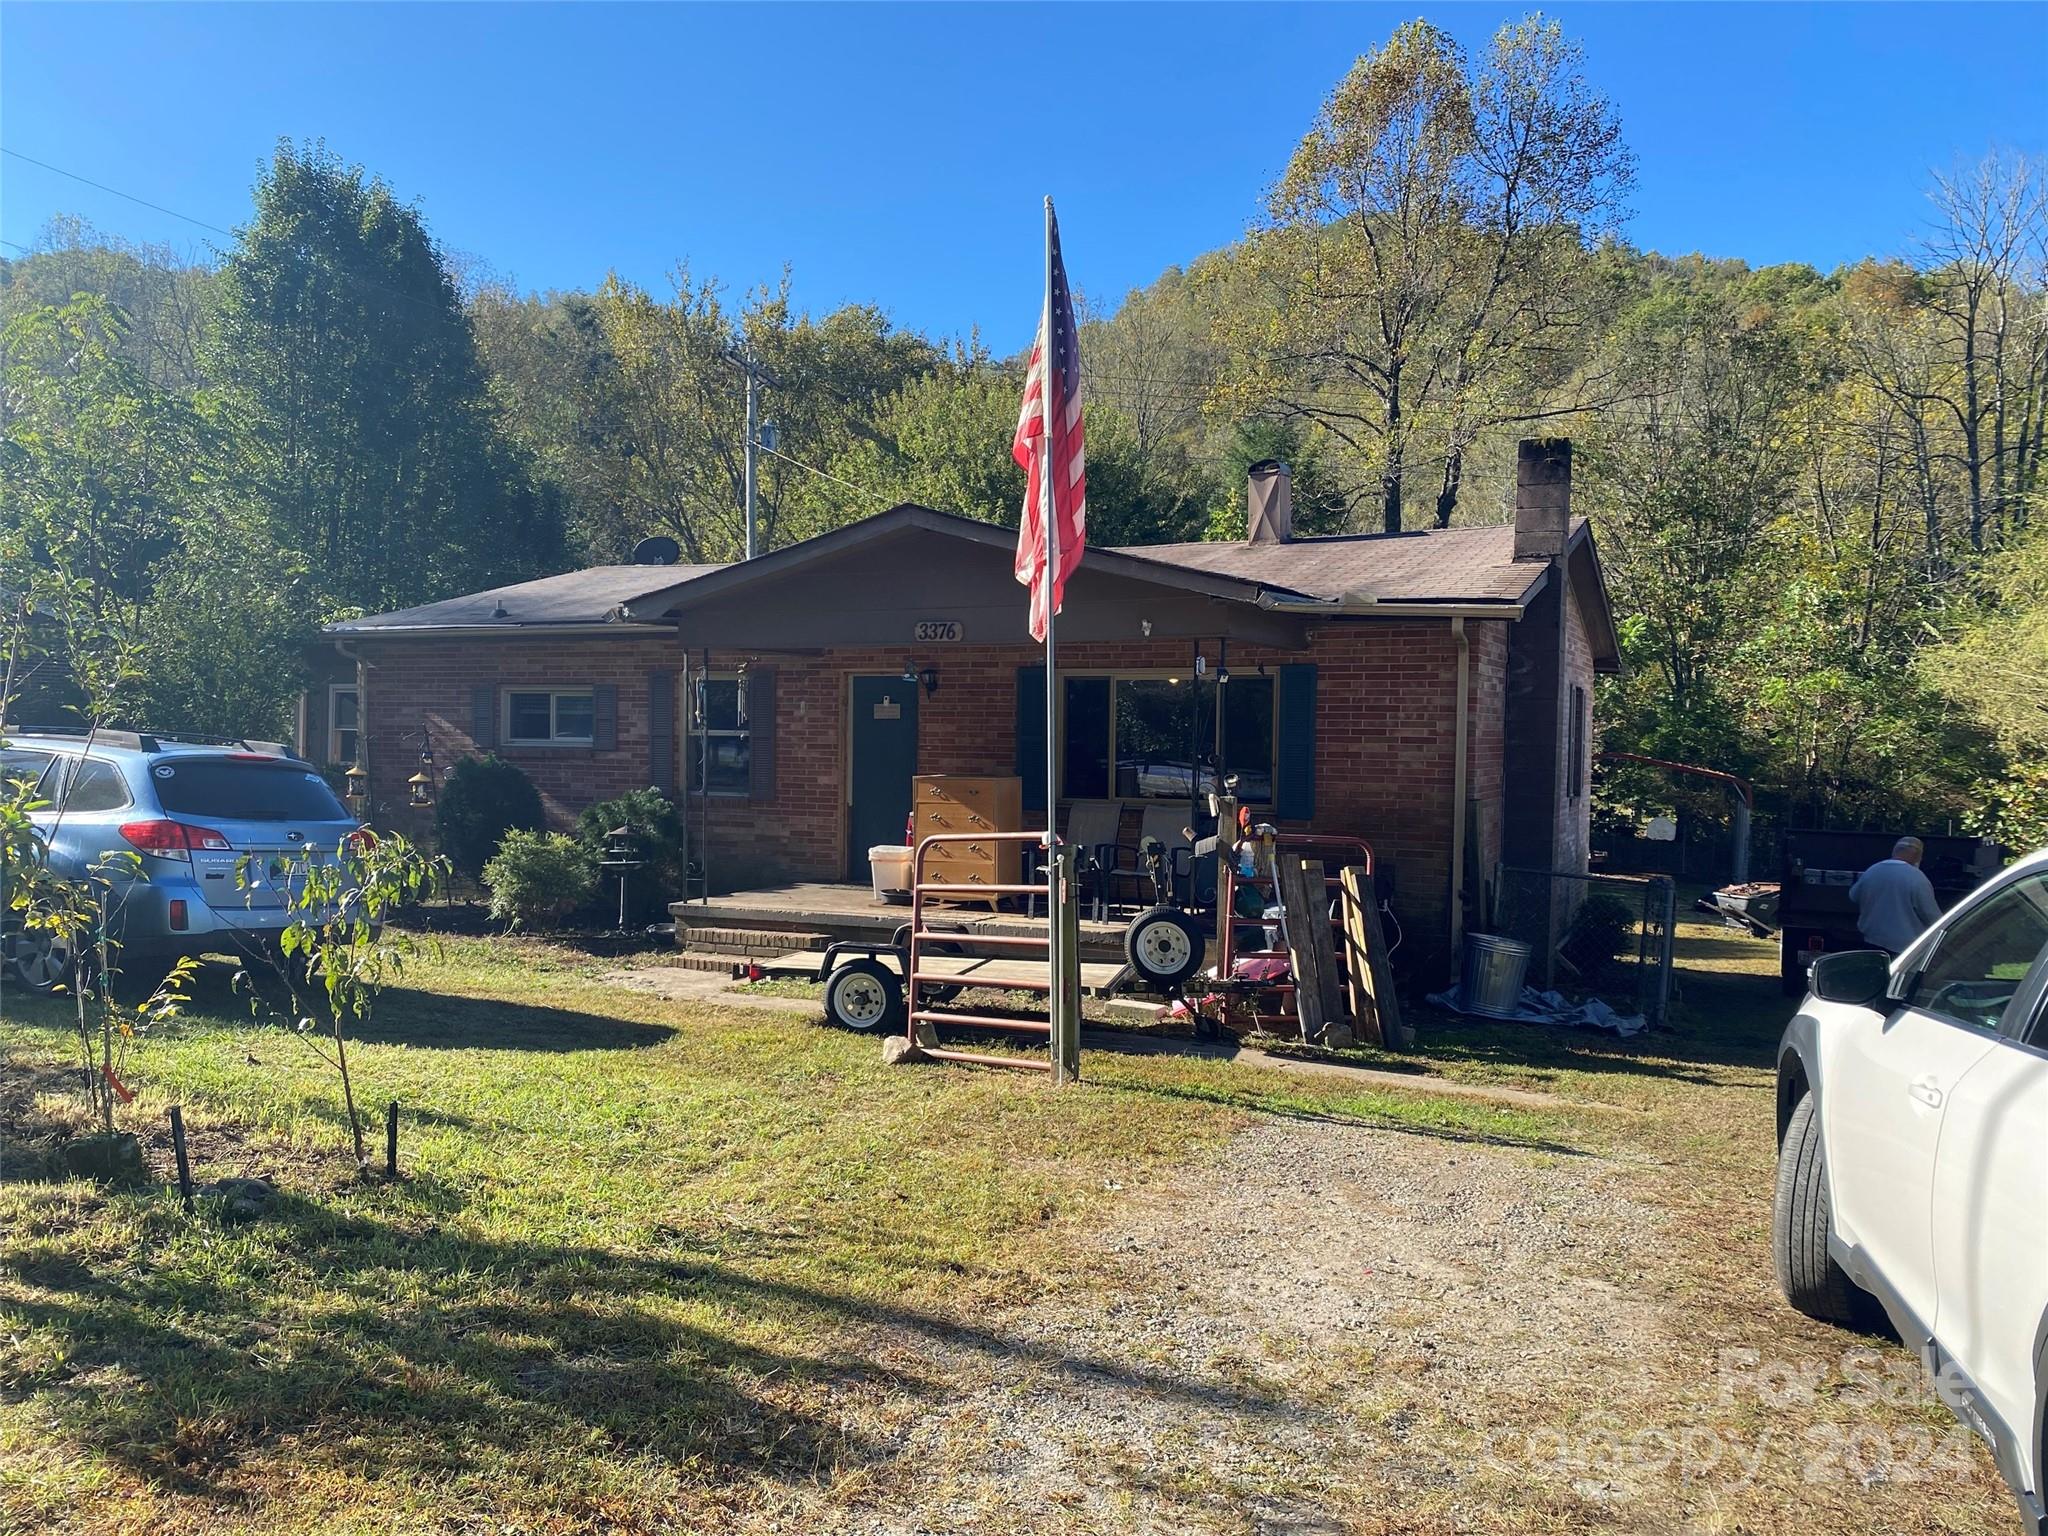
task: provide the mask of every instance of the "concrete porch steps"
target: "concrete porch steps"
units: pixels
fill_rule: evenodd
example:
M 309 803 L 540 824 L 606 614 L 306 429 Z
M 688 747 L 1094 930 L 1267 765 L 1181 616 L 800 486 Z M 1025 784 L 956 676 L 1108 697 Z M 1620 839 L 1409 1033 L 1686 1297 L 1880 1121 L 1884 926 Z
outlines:
M 679 918 L 677 924 L 677 942 L 685 952 L 706 951 L 736 956 L 774 956 L 797 950 L 823 952 L 833 941 L 832 935 L 811 931 L 760 928 L 739 928 L 716 926 L 688 926 Z

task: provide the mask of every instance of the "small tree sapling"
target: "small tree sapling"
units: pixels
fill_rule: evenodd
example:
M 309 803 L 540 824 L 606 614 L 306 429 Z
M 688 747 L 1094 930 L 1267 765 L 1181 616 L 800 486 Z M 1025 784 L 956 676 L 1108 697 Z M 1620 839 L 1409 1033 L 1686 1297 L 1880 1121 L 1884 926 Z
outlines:
M 347 1052 L 347 1034 L 368 1021 L 385 987 L 403 974 L 405 962 L 420 947 L 414 938 L 388 930 L 388 920 L 401 906 L 429 900 L 446 878 L 447 860 L 426 854 L 398 834 L 373 834 L 365 828 L 342 839 L 333 849 L 307 850 L 284 859 L 273 883 L 287 893 L 291 921 L 280 936 L 274 968 L 283 979 L 289 998 L 289 1014 L 267 1001 L 247 968 L 237 974 L 235 985 L 249 1000 L 253 1017 L 287 1027 L 337 1073 L 359 1170 L 369 1163 Z M 247 885 L 250 874 L 245 867 L 238 876 Z

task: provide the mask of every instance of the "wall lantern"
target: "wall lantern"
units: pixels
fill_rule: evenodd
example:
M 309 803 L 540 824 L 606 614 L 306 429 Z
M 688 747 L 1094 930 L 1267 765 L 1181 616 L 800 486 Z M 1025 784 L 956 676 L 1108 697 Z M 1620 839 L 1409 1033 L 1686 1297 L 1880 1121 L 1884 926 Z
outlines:
M 939 676 L 937 668 L 933 666 L 927 666 L 920 670 L 915 668 L 913 663 L 906 662 L 900 679 L 905 683 L 921 685 L 927 697 L 935 695 L 938 686 Z

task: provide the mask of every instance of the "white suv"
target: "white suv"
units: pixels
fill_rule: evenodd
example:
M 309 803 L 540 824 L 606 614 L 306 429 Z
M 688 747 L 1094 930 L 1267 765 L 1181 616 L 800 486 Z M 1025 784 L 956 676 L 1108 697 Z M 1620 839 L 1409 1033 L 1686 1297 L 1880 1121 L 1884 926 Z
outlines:
M 1869 1317 L 1868 1298 L 1877 1298 L 1904 1340 L 1920 1352 L 1944 1401 L 1989 1443 L 2032 1533 L 2048 1530 L 2042 1482 L 2048 1457 L 2048 850 L 1997 875 L 1950 911 L 1895 962 L 1876 950 L 1833 954 L 1814 962 L 1808 995 L 1781 1043 L 1778 1076 L 1779 1155 L 1773 1225 L 1775 1267 L 1785 1296 L 1803 1313 L 1845 1326 Z

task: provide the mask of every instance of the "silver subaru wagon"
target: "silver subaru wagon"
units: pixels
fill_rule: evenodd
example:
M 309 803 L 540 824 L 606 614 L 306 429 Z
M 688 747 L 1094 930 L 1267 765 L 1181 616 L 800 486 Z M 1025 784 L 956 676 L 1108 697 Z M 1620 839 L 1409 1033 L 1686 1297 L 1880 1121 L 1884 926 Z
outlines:
M 0 780 L 33 780 L 39 807 L 30 816 L 47 843 L 49 867 L 60 876 L 82 880 L 98 869 L 107 883 L 107 926 L 123 972 L 159 975 L 177 956 L 219 953 L 248 958 L 270 949 L 291 920 L 288 882 L 298 854 L 332 852 L 363 831 L 312 765 L 278 744 L 187 739 L 129 732 L 10 729 L 0 753 Z M 46 992 L 67 982 L 78 959 L 59 938 L 10 922 L 0 939 L 13 980 Z

